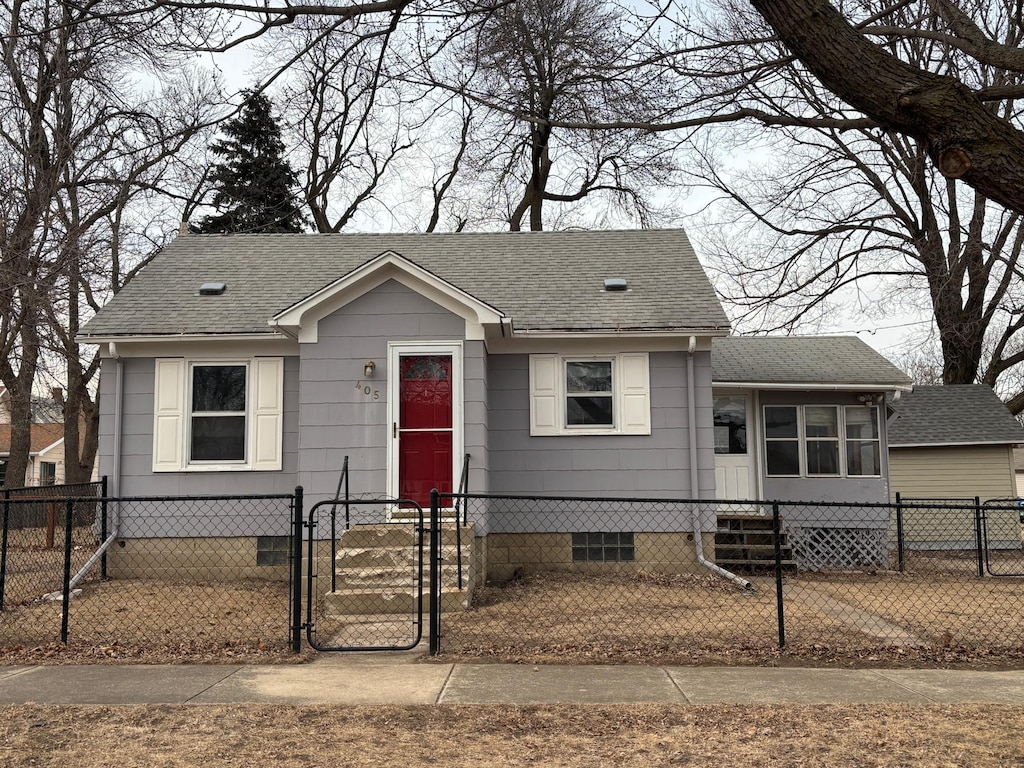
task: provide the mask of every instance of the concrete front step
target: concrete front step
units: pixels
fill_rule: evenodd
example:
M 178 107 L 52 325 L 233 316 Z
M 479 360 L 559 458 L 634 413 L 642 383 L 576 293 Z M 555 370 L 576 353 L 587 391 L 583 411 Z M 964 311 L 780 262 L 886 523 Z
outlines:
M 349 568 L 414 566 L 419 560 L 420 555 L 418 549 L 413 547 L 362 547 L 358 548 L 344 547 L 338 550 L 336 562 L 338 569 Z M 446 563 L 456 563 L 458 558 L 458 548 L 446 545 L 441 548 L 441 560 Z M 468 566 L 471 548 L 463 545 L 462 554 L 464 567 Z M 427 562 L 429 552 L 423 550 L 423 562 Z
M 345 531 L 340 537 L 345 547 L 354 548 L 398 547 L 406 546 L 412 548 L 418 539 L 416 526 L 407 522 L 398 522 L 394 523 L 366 525 L 356 525 Z M 455 545 L 457 536 L 454 523 L 443 523 L 441 527 L 441 537 L 444 545 Z M 461 533 L 463 546 L 473 541 L 473 524 L 462 527 Z M 423 534 L 424 546 L 427 546 L 429 536 L 426 530 Z
M 351 588 L 329 592 L 325 595 L 324 612 L 328 615 L 366 615 L 412 613 L 417 609 L 417 593 L 412 589 L 373 589 Z M 442 612 L 459 612 L 468 607 L 469 590 L 443 589 L 440 596 Z M 423 611 L 427 612 L 429 605 L 429 597 L 425 590 L 423 596 Z
M 415 582 L 416 570 L 412 568 L 393 568 L 383 567 L 377 568 L 370 567 L 366 568 L 338 568 L 335 577 L 335 584 L 350 587 L 387 589 L 385 588 L 403 589 Z M 447 565 L 442 566 L 440 575 L 441 583 L 445 585 L 453 585 L 458 583 L 458 565 Z M 429 573 L 425 562 L 423 570 L 423 577 L 425 582 Z M 468 579 L 464 565 L 463 572 L 464 581 Z

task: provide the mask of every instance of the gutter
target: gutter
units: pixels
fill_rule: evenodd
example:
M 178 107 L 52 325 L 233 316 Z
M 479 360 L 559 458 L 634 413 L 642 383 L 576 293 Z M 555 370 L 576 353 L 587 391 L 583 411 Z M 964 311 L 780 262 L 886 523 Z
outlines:
M 695 389 L 695 378 L 693 358 L 697 343 L 696 336 L 690 335 L 687 359 L 687 398 L 691 491 L 691 498 L 696 499 L 698 494 L 699 473 L 697 463 L 697 447 Z M 695 553 L 699 563 L 718 575 L 730 580 L 746 590 L 753 590 L 752 584 L 747 580 L 707 560 L 704 554 L 702 536 L 703 532 L 699 520 L 698 506 L 695 501 L 691 506 L 691 524 L 694 535 Z
M 112 341 L 109 344 L 109 354 L 116 362 L 114 408 L 114 426 L 112 480 L 113 497 L 118 497 L 120 493 L 120 487 L 122 415 L 123 405 L 122 393 L 123 387 L 123 360 L 117 352 L 116 343 Z M 102 557 L 119 536 L 120 509 L 119 502 L 114 502 L 111 531 L 108 537 L 77 573 L 70 580 L 68 589 L 69 593 L 88 572 Z

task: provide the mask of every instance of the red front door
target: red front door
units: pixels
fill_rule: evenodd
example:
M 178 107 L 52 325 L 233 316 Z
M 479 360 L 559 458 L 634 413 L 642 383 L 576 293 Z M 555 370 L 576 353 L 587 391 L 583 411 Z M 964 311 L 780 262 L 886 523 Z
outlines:
M 399 474 L 399 497 L 417 502 L 425 509 L 429 509 L 431 490 L 435 488 L 444 493 L 453 491 L 453 414 L 452 355 L 404 355 L 400 358 L 399 413 L 396 431 L 398 440 Z

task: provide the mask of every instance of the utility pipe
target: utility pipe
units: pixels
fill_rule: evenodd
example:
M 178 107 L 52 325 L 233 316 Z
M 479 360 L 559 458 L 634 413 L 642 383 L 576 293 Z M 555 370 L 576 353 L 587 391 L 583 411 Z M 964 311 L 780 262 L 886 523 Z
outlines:
M 687 397 L 691 492 L 691 498 L 696 500 L 699 496 L 699 474 L 697 462 L 697 445 L 695 389 L 694 354 L 696 347 L 696 336 L 690 335 L 687 359 Z M 752 589 L 751 582 L 713 563 L 705 558 L 702 538 L 703 534 L 699 519 L 698 504 L 694 501 L 691 506 L 691 522 L 694 535 L 695 551 L 698 562 L 716 574 L 734 582 L 744 589 Z
M 114 424 L 113 447 L 112 480 L 113 493 L 116 498 L 120 493 L 121 442 L 122 400 L 123 378 L 123 359 L 117 354 L 116 342 L 110 342 L 108 347 L 110 355 L 116 362 L 114 404 Z M 77 584 L 102 557 L 117 538 L 119 533 L 119 503 L 114 503 L 113 510 L 112 531 L 108 537 L 69 582 L 69 589 L 74 588 Z

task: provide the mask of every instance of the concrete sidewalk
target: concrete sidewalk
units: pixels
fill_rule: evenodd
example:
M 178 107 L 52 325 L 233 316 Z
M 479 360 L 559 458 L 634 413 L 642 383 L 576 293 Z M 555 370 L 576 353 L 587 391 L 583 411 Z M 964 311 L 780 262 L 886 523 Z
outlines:
M 545 666 L 465 663 L 449 664 L 420 663 L 417 654 L 340 654 L 320 657 L 309 664 L 274 666 L 238 665 L 127 666 L 109 665 L 0 667 L 0 704 L 32 703 L 86 705 L 278 703 L 283 704 L 505 704 L 598 703 L 738 704 L 905 703 L 922 705 L 972 703 L 1024 704 L 1024 670 L 992 672 L 933 670 L 848 670 L 793 668 L 611 666 Z

